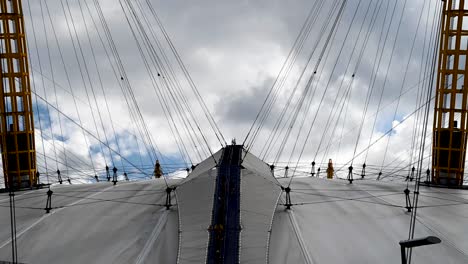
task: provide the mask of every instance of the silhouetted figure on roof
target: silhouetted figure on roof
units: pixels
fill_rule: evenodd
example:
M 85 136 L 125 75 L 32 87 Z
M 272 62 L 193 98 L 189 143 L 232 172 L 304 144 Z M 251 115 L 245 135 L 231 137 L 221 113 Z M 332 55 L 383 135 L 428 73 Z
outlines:
M 327 173 L 327 177 L 328 179 L 332 179 L 334 174 L 334 170 L 333 166 L 332 159 L 329 159 L 328 166 L 326 171 Z
M 155 168 L 154 170 L 154 174 L 155 178 L 160 178 L 163 174 L 160 163 L 159 164 L 159 160 L 156 160 Z

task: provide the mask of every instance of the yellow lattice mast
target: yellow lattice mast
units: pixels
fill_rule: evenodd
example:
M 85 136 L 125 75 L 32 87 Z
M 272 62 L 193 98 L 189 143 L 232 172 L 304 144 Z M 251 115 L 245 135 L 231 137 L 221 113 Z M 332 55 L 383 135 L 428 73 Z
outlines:
M 466 75 L 468 67 L 466 58 L 468 54 L 468 0 L 445 0 L 443 3 L 443 11 L 442 15 L 437 82 L 437 89 L 435 101 L 434 121 L 433 128 L 433 153 L 432 182 L 436 184 L 458 186 L 462 185 L 466 152 L 467 134 L 467 103 L 468 85 Z
M 0 31 L 0 58 L 1 80 L 0 99 L 1 137 L 1 148 L 5 182 L 5 187 L 31 187 L 37 185 L 33 114 L 32 111 L 32 104 L 26 43 L 24 23 L 21 0 L 0 0 L 0 18 L 1 22 Z

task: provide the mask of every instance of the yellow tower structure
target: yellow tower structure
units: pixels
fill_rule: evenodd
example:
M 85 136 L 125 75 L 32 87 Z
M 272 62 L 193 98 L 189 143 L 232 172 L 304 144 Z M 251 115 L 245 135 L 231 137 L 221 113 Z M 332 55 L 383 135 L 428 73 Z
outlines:
M 8 188 L 19 188 L 32 187 L 36 185 L 38 181 L 36 174 L 36 159 L 34 133 L 34 125 L 27 53 L 25 31 L 21 0 L 0 0 L 0 67 L 1 71 L 0 108 L 1 128 L 0 132 L 1 140 L 1 148 L 5 186 Z
M 437 89 L 435 101 L 434 121 L 433 126 L 433 143 L 432 182 L 436 184 L 454 186 L 461 186 L 463 183 L 463 179 L 466 151 L 468 122 L 467 117 L 468 103 L 467 99 L 468 89 L 468 81 L 466 74 L 468 69 L 467 65 L 468 45 L 468 0 L 444 0 L 441 21 L 439 55 L 437 81 Z

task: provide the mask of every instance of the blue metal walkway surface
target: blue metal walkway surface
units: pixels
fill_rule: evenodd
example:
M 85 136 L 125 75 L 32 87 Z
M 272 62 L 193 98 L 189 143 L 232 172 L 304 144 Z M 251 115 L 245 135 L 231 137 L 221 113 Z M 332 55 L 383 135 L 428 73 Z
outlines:
M 238 145 L 227 146 L 224 150 L 223 156 L 219 165 L 218 170 L 212 217 L 212 222 L 209 230 L 210 236 L 207 259 L 207 264 L 224 263 L 228 264 L 239 263 L 239 247 L 240 225 L 240 166 L 242 146 Z

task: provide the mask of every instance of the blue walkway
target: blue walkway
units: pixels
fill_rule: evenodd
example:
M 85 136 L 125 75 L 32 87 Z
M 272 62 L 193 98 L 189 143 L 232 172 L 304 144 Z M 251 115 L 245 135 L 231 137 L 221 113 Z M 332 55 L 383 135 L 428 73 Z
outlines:
M 212 221 L 210 228 L 209 227 L 210 236 L 207 259 L 207 264 L 223 263 L 230 264 L 239 263 L 239 247 L 240 225 L 240 163 L 242 151 L 242 146 L 238 145 L 227 146 L 224 150 L 222 158 L 218 168 L 213 208 Z

